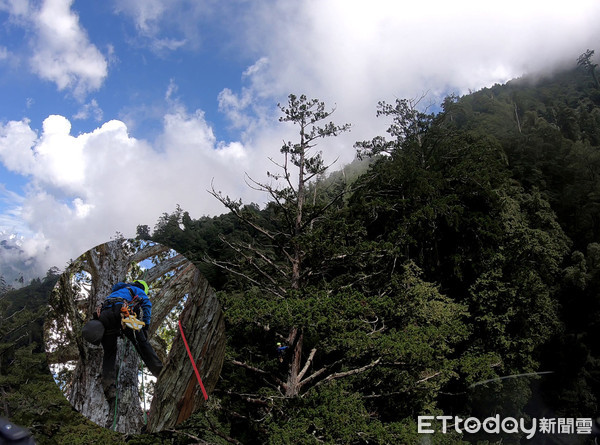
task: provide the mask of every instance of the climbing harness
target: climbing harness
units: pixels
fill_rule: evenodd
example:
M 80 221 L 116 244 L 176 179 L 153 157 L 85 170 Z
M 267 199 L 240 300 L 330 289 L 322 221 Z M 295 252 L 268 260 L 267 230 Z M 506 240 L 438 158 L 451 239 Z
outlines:
M 133 300 L 129 301 L 119 297 L 111 297 L 106 299 L 101 307 L 98 311 L 98 316 L 100 311 L 105 308 L 110 307 L 117 304 L 121 305 L 120 313 L 122 318 L 122 327 L 127 328 L 128 327 L 136 331 L 138 331 L 144 327 L 145 323 L 137 318 L 136 310 L 138 310 L 142 300 L 135 293 L 129 285 L 127 287 Z
M 208 400 L 208 396 L 201 379 L 199 372 L 197 368 L 190 349 L 184 334 L 183 329 L 181 324 L 181 320 L 178 320 L 179 329 L 190 360 L 192 364 L 194 370 L 199 384 L 201 388 L 205 400 Z
M 130 311 L 127 303 L 123 303 L 121 308 L 122 324 L 123 328 L 128 327 L 136 331 L 138 331 L 145 326 L 145 322 L 138 320 L 136 314 L 132 311 Z
M 136 331 L 138 331 L 145 326 L 145 322 L 138 320 L 135 311 L 138 310 L 141 303 L 141 299 L 135 293 L 130 286 L 127 286 L 127 290 L 128 289 L 132 298 L 131 302 L 124 301 L 121 308 L 122 324 L 123 328 L 128 327 Z

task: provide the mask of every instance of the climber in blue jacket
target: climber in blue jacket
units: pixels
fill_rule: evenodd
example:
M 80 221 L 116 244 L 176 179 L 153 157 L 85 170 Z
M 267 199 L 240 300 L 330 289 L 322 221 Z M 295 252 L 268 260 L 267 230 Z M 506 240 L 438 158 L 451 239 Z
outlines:
M 114 285 L 111 294 L 105 299 L 104 307 L 111 307 L 112 303 L 108 300 L 113 299 L 121 299 L 126 301 L 130 306 L 133 304 L 137 307 L 141 308 L 143 317 L 142 320 L 145 324 L 144 328 L 146 332 L 150 324 L 151 318 L 152 304 L 147 295 L 148 284 L 142 280 L 136 280 L 131 284 L 120 282 Z M 136 303 L 132 302 L 136 298 Z M 140 315 L 137 311 L 136 315 Z
M 101 342 L 104 351 L 102 373 L 102 381 L 104 390 L 108 400 L 114 399 L 115 394 L 117 340 L 122 333 L 131 341 L 140 356 L 152 374 L 157 377 L 161 372 L 163 365 L 148 340 L 148 329 L 151 322 L 151 314 L 152 304 L 148 296 L 148 284 L 142 280 L 137 280 L 132 283 L 124 283 L 120 282 L 114 285 L 111 292 L 102 303 L 97 312 L 97 317 L 102 323 L 104 327 L 104 332 Z M 129 327 L 123 327 L 122 320 L 122 309 L 124 304 L 141 319 L 145 324 L 141 330 L 135 330 Z

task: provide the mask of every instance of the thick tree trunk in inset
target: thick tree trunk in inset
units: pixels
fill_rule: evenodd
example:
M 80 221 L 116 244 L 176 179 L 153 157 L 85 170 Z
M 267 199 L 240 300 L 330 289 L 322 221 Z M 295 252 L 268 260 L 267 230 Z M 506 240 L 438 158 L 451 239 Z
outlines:
M 119 339 L 117 351 L 117 368 L 119 368 L 119 379 L 115 383 L 118 389 L 118 399 L 116 421 L 114 410 L 115 406 L 110 406 L 105 397 L 101 374 L 103 355 L 102 347 L 89 344 L 81 338 L 80 331 L 83 321 L 76 312 L 69 319 L 79 319 L 78 327 L 73 326 L 77 341 L 83 351 L 73 376 L 71 390 L 67 398 L 78 411 L 99 425 L 111 428 L 114 426 L 116 431 L 131 433 L 140 432 L 143 425 L 142 412 L 139 403 L 137 374 L 139 359 L 132 345 L 127 341 Z M 90 317 L 94 312 L 96 307 L 110 293 L 114 284 L 120 281 L 125 281 L 131 264 L 134 251 L 125 240 L 115 240 L 96 247 L 83 255 L 81 269 L 90 273 L 92 285 L 85 311 Z M 63 283 L 63 290 L 71 284 Z M 64 293 L 63 299 L 67 298 L 72 299 Z M 70 279 L 69 274 L 64 274 Z
M 216 296 L 194 265 L 180 255 L 161 257 L 170 251 L 167 247 L 156 244 L 141 245 L 134 241 L 119 239 L 99 246 L 87 252 L 75 261 L 61 277 L 52 295 L 45 331 L 52 346 L 49 351 L 49 363 L 66 365 L 69 360 L 78 360 L 65 390 L 66 397 L 78 411 L 96 423 L 123 433 L 138 434 L 144 425 L 139 393 L 138 372 L 140 359 L 133 345 L 125 336 L 118 341 L 115 373 L 116 399 L 108 400 L 102 384 L 102 366 L 104 351 L 101 346 L 95 346 L 82 339 L 81 328 L 86 321 L 92 318 L 96 308 L 111 292 L 115 283 L 143 279 L 151 285 L 151 299 L 153 306 L 149 335 L 159 356 L 166 360 L 166 354 L 151 337 L 167 316 L 183 298 L 187 298 L 182 321 L 188 330 L 187 334 L 205 381 L 206 388 L 209 392 L 217 382 L 224 356 L 224 322 Z M 166 387 L 170 398 L 177 397 L 178 406 L 174 421 L 180 421 L 199 405 L 184 388 L 172 387 L 171 376 L 183 374 L 187 382 L 194 373 L 188 360 L 189 369 L 175 359 L 185 350 L 176 336 L 173 355 L 176 370 L 170 370 L 170 363 L 164 363 L 163 371 L 156 384 L 155 405 L 164 406 L 158 391 Z M 152 257 L 158 262 L 145 272 L 143 276 L 132 276 L 140 273 L 139 262 Z M 90 292 L 78 293 L 73 286 L 86 281 Z M 163 424 L 174 425 L 172 419 L 164 415 Z M 166 381 L 161 380 L 164 373 Z M 172 392 L 181 389 L 180 393 Z
M 114 408 L 112 406 L 107 420 L 105 426 L 116 431 L 127 433 L 140 433 L 143 426 L 143 413 L 140 404 L 140 398 L 138 388 L 138 371 L 140 360 L 138 355 L 130 341 L 124 338 L 118 340 L 117 359 L 117 395 Z
M 165 319 L 174 306 L 181 300 L 183 296 L 189 293 L 192 285 L 192 279 L 195 273 L 197 273 L 197 269 L 192 263 L 187 260 L 180 262 L 180 256 L 178 256 L 166 261 L 172 262 L 180 268 L 177 274 L 171 278 L 168 282 L 160 291 L 160 297 L 157 301 L 153 302 L 152 313 L 152 319 L 158 322 L 152 322 L 149 329 L 150 337 L 155 333 L 161 321 Z
M 225 338 L 224 319 L 215 292 L 196 268 L 191 282 L 188 297 L 180 319 L 184 334 L 206 390 L 209 394 L 213 390 L 217 383 L 224 360 L 225 350 Z M 155 392 L 150 412 L 148 427 L 148 431 L 158 431 L 172 427 L 185 420 L 196 410 L 204 404 L 205 400 L 179 330 L 174 339 L 165 368 L 155 388 Z

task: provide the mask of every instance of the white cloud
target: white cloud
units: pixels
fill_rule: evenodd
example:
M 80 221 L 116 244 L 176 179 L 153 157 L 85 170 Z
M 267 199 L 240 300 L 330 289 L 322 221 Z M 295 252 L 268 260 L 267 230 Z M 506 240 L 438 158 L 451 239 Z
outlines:
M 172 79 L 171 78 L 165 94 L 165 99 L 167 102 L 171 102 L 172 100 L 176 100 L 174 96 L 177 92 L 178 91 L 178 87 L 174 80 Z
M 600 42 L 600 4 L 597 0 L 476 2 L 432 0 L 412 3 L 378 0 L 366 3 L 337 0 L 288 2 L 261 0 L 218 3 L 214 1 L 120 0 L 115 10 L 133 21 L 144 44 L 164 50 L 199 44 L 202 26 L 228 23 L 227 30 L 219 30 L 219 38 L 229 33 L 241 50 L 236 62 L 252 57 L 257 61 L 241 74 L 242 88 L 223 88 L 218 97 L 219 108 L 241 132 L 241 142 L 219 142 L 201 110 L 190 112 L 184 107 L 172 80 L 164 97 L 170 109 L 159 113 L 164 117 L 161 133 L 154 144 L 129 136 L 135 122 L 109 121 L 90 132 L 72 136 L 70 122 L 63 116 L 48 116 L 41 130 L 35 130 L 27 119 L 0 124 L 0 161 L 11 170 L 32 179 L 21 200 L 15 198 L 9 219 L 0 220 L 0 228 L 21 220 L 29 231 L 26 252 L 41 253 L 45 267 L 59 265 L 120 232 L 130 236 L 138 224 L 154 224 L 160 215 L 179 204 L 195 217 L 225 211 L 207 192 L 214 177 L 216 188 L 231 196 L 258 203 L 265 197 L 253 193 L 243 184 L 244 172 L 261 181 L 266 170 L 274 168 L 266 158 L 276 156 L 283 140 L 295 140 L 295 127 L 278 123 L 274 105 L 291 93 L 320 98 L 336 110 L 333 122 L 354 124 L 351 133 L 318 144 L 328 162 L 340 156 L 340 164 L 354 158 L 353 142 L 382 134 L 388 122 L 374 118 L 377 101 L 416 97 L 428 90 L 436 98 L 451 92 L 462 93 L 531 72 L 547 72 L 566 62 L 574 63 L 578 55 Z M 32 26 L 37 73 L 80 97 L 100 87 L 108 69 L 104 58 L 88 38 L 71 9 L 71 0 L 50 0 L 37 11 L 27 2 L 0 3 L 0 8 Z M 92 99 L 73 118 L 102 117 L 99 105 Z M 157 114 L 156 107 L 143 107 L 143 113 Z M 228 14 L 238 6 L 245 14 Z M 109 46 L 108 57 L 113 60 L 115 51 Z M 231 39 L 221 44 L 231 49 Z
M 90 43 L 86 33 L 80 26 L 77 15 L 70 9 L 73 0 L 46 0 L 39 11 L 34 16 L 35 25 L 38 33 L 33 55 L 31 62 L 33 70 L 41 77 L 57 84 L 59 90 L 71 89 L 76 97 L 81 98 L 91 91 L 97 90 L 102 84 L 107 75 L 107 61 L 97 48 Z
M 243 88 L 240 94 L 235 94 L 230 88 L 225 88 L 218 94 L 218 101 L 219 111 L 225 114 L 231 123 L 232 127 L 237 129 L 246 128 L 250 125 L 251 117 L 248 115 L 247 110 L 248 106 L 251 105 L 253 97 L 251 89 Z
M 81 100 L 90 92 L 99 89 L 107 75 L 107 61 L 98 49 L 90 42 L 86 32 L 80 25 L 78 16 L 70 9 L 74 0 L 44 0 L 39 7 L 26 1 L 13 1 L 0 5 L 0 9 L 9 12 L 11 20 L 31 32 L 32 37 L 30 43 L 32 53 L 30 57 L 30 66 L 33 72 L 41 78 L 55 83 L 59 90 L 68 90 L 77 98 Z
M 214 18 L 215 9 L 219 10 L 222 17 L 226 16 L 225 10 L 229 10 L 233 6 L 214 0 L 178 0 L 174 2 L 170 0 L 120 0 L 115 2 L 115 12 L 130 18 L 134 23 L 140 42 L 158 53 L 176 50 L 184 46 L 196 48 L 201 44 L 201 26 L 207 23 L 207 19 Z
M 260 137 L 257 133 L 264 132 L 269 133 L 273 125 L 277 120 L 277 116 L 273 116 L 274 108 L 274 96 L 271 91 L 262 87 L 268 83 L 264 77 L 270 75 L 269 59 L 263 56 L 241 74 L 243 85 L 240 92 L 236 93 L 227 87 L 218 94 L 218 108 L 228 119 L 232 128 L 242 130 L 241 135 L 243 140 L 248 142 L 256 137 Z
M 17 18 L 21 16 L 25 16 L 29 11 L 31 6 L 29 0 L 0 0 L 0 10 L 9 12 Z
M 38 262 L 38 273 L 43 273 L 51 266 L 64 267 L 69 258 L 74 258 L 95 245 L 108 241 L 117 231 L 132 237 L 138 224 L 154 225 L 162 213 L 174 210 L 177 203 L 196 217 L 224 212 L 222 205 L 207 193 L 214 177 L 216 187 L 233 196 L 257 201 L 241 183 L 244 173 L 257 164 L 257 158 L 266 158 L 240 142 L 226 143 L 218 141 L 201 111 L 189 112 L 176 102 L 165 116 L 162 133 L 154 145 L 130 136 L 126 125 L 120 121 L 109 121 L 93 131 L 75 136 L 70 134 L 71 124 L 65 117 L 54 115 L 46 118 L 39 136 L 28 121 L 10 122 L 0 127 L 0 160 L 8 169 L 31 178 L 24 196 L 4 194 L 12 200 L 12 217 L 8 213 L 0 221 L 0 230 L 27 232 L 20 257 L 35 256 Z M 20 221 L 21 225 L 16 228 L 14 223 Z
M 414 2 L 409 5 L 403 2 L 375 0 L 367 3 L 338 1 L 306 1 L 296 4 L 281 3 L 274 9 L 269 1 L 257 13 L 262 25 L 249 28 L 250 38 L 259 53 L 267 56 L 271 62 L 271 76 L 265 78 L 264 88 L 279 88 L 282 95 L 292 88 L 331 98 L 362 97 L 378 94 L 414 94 L 415 88 L 438 90 L 447 87 L 462 91 L 504 81 L 528 71 L 549 69 L 566 60 L 572 61 L 588 46 L 594 46 L 600 39 L 600 30 L 594 25 L 600 14 L 600 3 L 587 0 L 569 2 L 508 0 L 501 3 L 466 1 L 453 2 L 441 1 Z
M 244 78 L 249 77 L 254 79 L 259 73 L 268 67 L 269 61 L 267 57 L 262 57 L 255 63 L 249 67 L 243 72 L 242 77 Z
M 326 98 L 350 100 L 397 95 L 415 95 L 415 89 L 432 89 L 436 92 L 448 88 L 462 91 L 504 81 L 528 71 L 549 69 L 566 60 L 572 61 L 587 47 L 593 47 L 600 39 L 600 31 L 595 24 L 600 12 L 600 3 L 588 0 L 576 0 L 572 2 L 507 0 L 494 6 L 488 2 L 461 1 L 457 2 L 438 1 L 414 2 L 409 5 L 403 2 L 375 0 L 369 3 L 338 1 L 311 1 L 284 3 L 261 2 L 247 22 L 248 26 L 242 38 L 251 44 L 256 53 L 269 59 L 269 73 L 263 77 L 262 89 L 278 96 L 299 90 Z
M 156 53 L 161 53 L 167 50 L 172 51 L 176 50 L 184 46 L 188 42 L 184 39 L 163 38 L 161 39 L 152 39 L 151 47 Z
M 133 0 L 126 0 L 122 1 L 116 2 L 115 6 L 117 13 L 123 13 L 133 18 L 136 27 L 145 35 L 155 35 L 158 31 L 160 19 L 162 18 L 167 9 L 167 2 L 160 0 L 145 0 L 141 1 Z
M 11 121 L 4 125 L 0 126 L 0 158 L 5 166 L 12 171 L 25 175 L 30 174 L 34 167 L 35 161 L 33 152 L 31 149 L 37 138 L 37 133 L 30 128 L 28 119 L 20 121 Z
M 91 117 L 97 122 L 100 122 L 103 118 L 103 112 L 95 99 L 92 99 L 91 101 L 81 106 L 77 113 L 72 117 L 75 119 L 87 119 Z
M 353 142 L 382 134 L 388 123 L 375 117 L 375 106 L 381 100 L 392 102 L 397 98 L 416 98 L 427 92 L 437 105 L 449 92 L 462 94 L 530 73 L 548 73 L 568 62 L 573 66 L 578 55 L 600 43 L 600 28 L 596 25 L 600 12 L 600 3 L 595 0 L 575 0 L 570 2 L 539 0 L 524 2 L 517 0 L 498 2 L 432 0 L 408 3 L 389 0 L 374 0 L 367 3 L 338 0 L 326 1 L 278 2 L 256 0 L 244 21 L 244 27 L 237 27 L 240 47 L 247 53 L 253 53 L 258 62 L 243 73 L 244 86 L 238 91 L 223 89 L 219 96 L 219 109 L 228 116 L 234 127 L 245 128 L 244 140 L 264 139 L 274 130 L 262 120 L 257 126 L 257 115 L 268 110 L 256 104 L 283 102 L 289 93 L 302 94 L 324 100 L 328 106 L 337 108 L 333 118 L 336 123 L 352 123 L 352 132 L 327 143 L 332 159 L 339 156 L 343 163 L 354 157 Z
M 21 207 L 24 201 L 24 197 L 12 191 L 8 190 L 4 184 L 0 184 L 0 202 L 6 210 L 0 215 L 0 237 L 2 239 L 5 231 L 9 236 L 18 232 L 23 234 L 26 230 L 21 217 Z

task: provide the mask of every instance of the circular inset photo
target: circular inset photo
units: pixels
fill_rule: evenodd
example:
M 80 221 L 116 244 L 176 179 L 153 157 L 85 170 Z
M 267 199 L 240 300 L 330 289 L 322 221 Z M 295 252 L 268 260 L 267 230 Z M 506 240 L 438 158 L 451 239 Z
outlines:
M 97 424 L 115 431 L 131 434 L 160 431 L 180 423 L 205 404 L 219 377 L 225 354 L 224 320 L 216 294 L 196 267 L 182 255 L 160 244 L 141 240 L 117 239 L 91 249 L 72 262 L 61 276 L 51 294 L 44 326 L 44 340 L 49 367 L 58 386 L 75 409 Z

